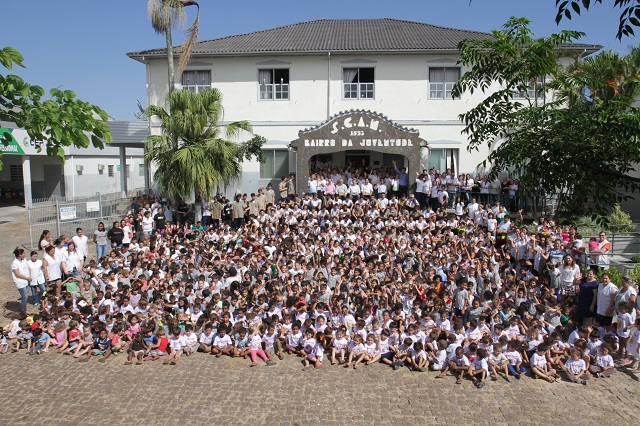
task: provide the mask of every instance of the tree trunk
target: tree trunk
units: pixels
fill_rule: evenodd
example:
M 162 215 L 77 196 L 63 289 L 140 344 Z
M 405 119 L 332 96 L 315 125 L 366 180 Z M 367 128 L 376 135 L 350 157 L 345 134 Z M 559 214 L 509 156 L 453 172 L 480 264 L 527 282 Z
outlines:
M 172 44 L 171 25 L 168 25 L 165 31 L 166 39 L 167 52 L 168 70 L 168 75 L 169 93 L 172 93 L 175 89 L 175 74 L 174 70 L 173 49 Z

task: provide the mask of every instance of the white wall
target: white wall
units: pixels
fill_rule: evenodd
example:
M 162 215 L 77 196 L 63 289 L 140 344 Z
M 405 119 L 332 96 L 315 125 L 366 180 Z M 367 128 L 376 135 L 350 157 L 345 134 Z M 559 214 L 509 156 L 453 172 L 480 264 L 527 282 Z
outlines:
M 283 56 L 224 57 L 197 58 L 189 69 L 211 70 L 212 86 L 223 92 L 224 121 L 247 120 L 252 122 L 255 133 L 262 135 L 269 141 L 265 148 L 286 148 L 289 142 L 296 139 L 300 130 L 318 125 L 333 115 L 346 110 L 357 109 L 370 110 L 385 115 L 397 124 L 419 130 L 421 138 L 427 141 L 430 148 L 459 149 L 459 172 L 474 172 L 489 153 L 489 147 L 483 146 L 477 151 L 467 152 L 467 136 L 462 134 L 463 126 L 457 117 L 477 105 L 487 95 L 478 90 L 472 95 L 464 94 L 461 99 L 451 100 L 429 99 L 429 67 L 455 67 L 458 59 L 458 55 L 425 54 L 363 55 L 322 54 L 323 55 Z M 375 67 L 375 99 L 343 99 L 342 68 Z M 283 101 L 259 100 L 258 73 L 259 68 L 289 68 L 290 99 Z M 167 92 L 166 59 L 152 59 L 149 63 L 148 95 L 150 104 L 163 104 Z M 259 180 L 259 164 L 245 162 L 241 184 L 231 186 L 230 190 L 239 189 L 243 192 L 251 192 L 269 181 Z M 564 66 L 574 60 L 569 58 L 560 58 Z M 158 134 L 160 128 L 152 126 L 151 133 Z M 491 93 L 498 86 L 492 86 L 487 93 Z M 461 74 L 469 70 L 462 66 Z
M 120 160 L 117 147 L 111 147 L 99 152 L 103 155 L 95 155 L 89 148 L 84 156 L 77 153 L 85 154 L 85 150 L 75 150 L 76 155 L 67 155 L 64 167 L 66 197 L 75 196 L 86 196 L 95 194 L 99 192 L 103 194 L 121 191 L 121 183 L 119 170 Z M 130 176 L 127 180 L 127 186 L 128 190 L 144 188 L 144 177 L 139 174 L 139 165 L 144 163 L 142 149 L 126 149 L 126 164 L 130 166 Z M 113 165 L 113 177 L 109 176 L 109 165 Z M 104 169 L 100 172 L 99 165 L 103 165 Z M 77 167 L 82 167 L 82 172 L 78 171 Z

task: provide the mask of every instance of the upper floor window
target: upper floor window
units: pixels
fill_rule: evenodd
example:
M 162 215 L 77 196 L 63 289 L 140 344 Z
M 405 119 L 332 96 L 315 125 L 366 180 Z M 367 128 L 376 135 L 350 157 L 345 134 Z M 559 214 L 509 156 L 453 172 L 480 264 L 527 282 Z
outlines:
M 541 98 L 543 95 L 541 88 L 545 84 L 545 79 L 542 75 L 526 83 L 526 87 L 516 88 L 512 90 L 514 100 L 515 99 L 532 99 Z
M 259 69 L 259 100 L 289 100 L 289 69 Z
M 211 70 L 193 70 L 191 71 L 184 71 L 182 75 L 182 87 L 184 90 L 188 90 L 193 93 L 197 93 L 211 88 Z
M 375 82 L 374 77 L 374 68 L 343 68 L 343 93 L 345 99 L 374 99 L 374 86 Z
M 451 93 L 454 85 L 460 78 L 460 67 L 429 67 L 429 99 L 452 99 Z

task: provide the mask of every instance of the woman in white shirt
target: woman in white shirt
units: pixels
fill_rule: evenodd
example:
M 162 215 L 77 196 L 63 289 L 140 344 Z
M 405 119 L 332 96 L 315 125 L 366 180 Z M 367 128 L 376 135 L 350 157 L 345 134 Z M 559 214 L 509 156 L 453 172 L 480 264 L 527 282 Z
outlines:
M 81 277 L 84 263 L 84 258 L 82 254 L 76 248 L 75 243 L 71 242 L 68 245 L 66 254 L 63 258 L 62 267 L 63 272 L 68 276 Z
M 46 290 L 45 283 L 45 279 L 43 271 L 43 264 L 42 260 L 38 259 L 38 251 L 32 251 L 30 258 L 27 262 L 28 266 L 29 266 L 31 279 L 29 286 L 32 294 L 32 297 L 36 306 L 40 304 L 40 295 Z
M 569 255 L 565 255 L 563 259 L 563 263 L 561 267 L 556 269 L 556 275 L 559 275 L 560 279 L 559 288 L 561 295 L 576 295 L 576 284 L 581 278 L 580 269 L 575 263 L 573 257 Z
M 15 284 L 21 296 L 21 314 L 26 314 L 27 304 L 29 289 L 28 287 L 31 280 L 30 270 L 26 260 L 25 259 L 25 253 L 24 249 L 15 247 L 17 248 L 13 251 L 15 258 L 11 265 L 12 275 Z
M 62 271 L 61 266 L 62 260 L 55 255 L 55 246 L 51 245 L 46 248 L 43 260 L 43 270 L 46 282 L 53 286 L 55 289 L 56 296 L 60 295 L 62 280 Z
M 634 288 L 635 281 L 631 276 L 626 275 L 622 277 L 621 284 L 621 288 L 615 296 L 614 301 L 614 310 L 617 315 L 618 313 L 618 307 L 620 303 L 624 302 L 628 302 L 631 307 L 631 315 L 634 322 L 637 315 L 637 291 L 635 287 Z

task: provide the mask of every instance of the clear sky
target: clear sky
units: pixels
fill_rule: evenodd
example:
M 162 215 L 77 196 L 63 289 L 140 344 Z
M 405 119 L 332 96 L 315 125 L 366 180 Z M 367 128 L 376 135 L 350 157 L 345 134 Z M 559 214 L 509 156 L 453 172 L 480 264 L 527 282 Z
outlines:
M 17 1 L 1 0 L 0 46 L 12 45 L 24 54 L 26 69 L 13 69 L 30 83 L 40 85 L 47 90 L 53 87 L 74 90 L 80 98 L 100 106 L 116 119 L 134 119 L 137 101 L 146 102 L 144 65 L 128 58 L 125 53 L 164 46 L 164 37 L 156 34 L 151 27 L 146 12 L 147 0 L 69 0 L 61 1 L 43 0 Z M 199 0 L 201 7 L 201 26 L 199 39 L 204 40 L 270 28 L 315 19 L 397 18 L 457 28 L 489 32 L 500 27 L 512 16 L 527 17 L 536 36 L 544 36 L 563 29 L 579 30 L 588 34 L 581 42 L 603 45 L 607 49 L 626 52 L 630 46 L 640 43 L 639 37 L 616 40 L 619 10 L 611 7 L 612 1 L 605 5 L 595 4 L 589 12 L 555 26 L 555 0 L 471 0 L 373 0 L 363 1 L 325 0 L 321 2 L 283 0 L 272 1 L 239 0 L 226 2 L 209 0 Z M 173 44 L 180 44 L 183 39 L 181 32 L 176 32 Z M 189 22 L 193 19 L 194 13 L 189 11 Z

